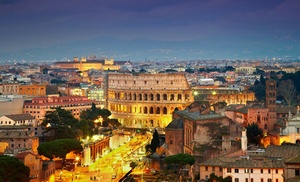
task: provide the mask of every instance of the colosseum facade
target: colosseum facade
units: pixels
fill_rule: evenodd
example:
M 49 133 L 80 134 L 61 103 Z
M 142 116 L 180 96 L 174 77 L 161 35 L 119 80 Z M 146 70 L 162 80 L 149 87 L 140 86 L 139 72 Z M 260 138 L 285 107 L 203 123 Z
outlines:
M 108 73 L 107 78 L 107 107 L 112 113 L 112 118 L 117 118 L 125 127 L 144 128 L 148 128 L 157 127 L 164 128 L 172 121 L 172 114 L 175 108 L 182 109 L 191 104 L 194 100 L 191 89 L 188 83 L 184 73 L 161 73 L 157 74 L 143 73 L 138 74 L 124 73 Z

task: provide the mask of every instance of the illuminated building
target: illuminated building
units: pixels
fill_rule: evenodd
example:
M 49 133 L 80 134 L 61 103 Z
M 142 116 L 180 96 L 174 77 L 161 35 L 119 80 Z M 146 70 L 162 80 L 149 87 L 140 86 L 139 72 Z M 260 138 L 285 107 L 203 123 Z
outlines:
M 211 104 L 218 102 L 226 102 L 228 106 L 229 105 L 234 104 L 242 104 L 246 105 L 248 100 L 249 101 L 254 101 L 255 99 L 255 94 L 254 92 L 245 90 L 246 91 L 241 91 L 237 88 L 223 88 L 217 87 L 219 88 L 211 87 L 196 87 L 194 88 L 193 89 L 193 93 L 195 97 L 195 101 L 198 98 L 210 101 Z
M 108 60 L 108 59 L 99 60 L 91 59 L 93 60 L 88 60 L 85 58 L 84 57 L 80 59 L 80 62 L 76 56 L 73 61 L 61 62 L 56 62 L 52 65 L 56 68 L 66 69 L 75 68 L 76 68 L 81 71 L 84 71 L 92 69 L 101 70 L 118 70 L 123 66 L 131 65 L 132 64 L 128 61 L 114 61 L 114 59 L 112 59 Z
M 89 90 L 88 91 L 88 98 L 92 100 L 103 101 L 104 103 L 105 99 L 104 90 L 102 89 L 91 89 Z
M 177 107 L 180 111 L 193 102 L 192 92 L 190 88 L 184 73 L 162 73 L 158 74 L 142 73 L 137 74 L 125 73 L 107 73 L 105 87 L 107 95 L 107 107 L 112 113 L 112 117 L 119 119 L 119 122 L 128 127 L 146 128 L 153 127 L 158 127 L 165 128 L 171 121 L 173 112 Z
M 46 85 L 31 84 L 29 85 L 19 85 L 19 93 L 20 95 L 35 96 L 45 96 L 46 94 Z
M 63 109 L 70 111 L 75 118 L 79 118 L 81 112 L 91 108 L 92 103 L 95 103 L 96 107 L 101 108 L 103 108 L 103 103 L 99 101 L 91 100 L 86 97 L 82 96 L 66 96 L 62 97 L 54 96 L 50 96 L 46 97 L 42 97 L 32 98 L 32 100 L 26 100 L 23 107 L 23 113 L 28 113 L 35 117 L 37 121 L 42 121 L 47 111 L 53 111 L 55 108 L 60 107 Z

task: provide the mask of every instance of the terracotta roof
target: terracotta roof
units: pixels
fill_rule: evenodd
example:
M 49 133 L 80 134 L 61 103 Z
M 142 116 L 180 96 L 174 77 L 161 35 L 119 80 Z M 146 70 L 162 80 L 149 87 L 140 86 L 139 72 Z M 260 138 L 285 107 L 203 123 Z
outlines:
M 24 152 L 22 153 L 17 154 L 16 158 L 20 159 L 24 159 L 27 155 L 32 154 L 30 155 L 38 156 L 30 152 Z
M 27 113 L 25 114 L 19 114 L 5 115 L 7 117 L 15 121 L 27 120 L 31 120 L 35 118 L 31 115 Z
M 289 143 L 284 143 L 280 146 L 277 146 L 271 145 L 266 148 L 265 156 L 270 157 L 274 157 L 281 158 L 286 161 L 287 161 L 300 155 L 300 145 L 293 144 Z
M 297 177 L 290 178 L 285 181 L 287 182 L 299 182 L 300 181 L 300 177 L 299 176 L 295 176 Z
M 226 117 L 219 114 L 212 113 L 208 114 L 202 114 L 202 115 L 198 112 L 200 111 L 194 112 L 190 112 L 187 110 L 182 110 L 178 111 L 175 111 L 177 114 L 185 118 L 189 118 L 187 119 L 196 121 L 203 120 L 216 119 L 221 118 L 226 118 Z
M 283 168 L 284 166 L 284 162 L 281 160 L 272 160 L 264 158 L 263 160 L 243 159 L 245 158 L 236 161 L 232 163 L 230 163 L 225 167 L 238 168 Z
M 244 107 L 243 107 L 237 110 L 237 112 L 245 114 L 249 113 L 248 112 L 248 108 L 250 107 L 246 106 Z
M 300 155 L 298 155 L 298 156 L 290 158 L 286 160 L 286 163 L 295 163 L 300 164 Z
M 234 157 L 220 157 L 218 158 L 213 158 L 202 163 L 199 165 L 212 166 L 225 166 L 229 163 L 234 162 L 240 158 Z

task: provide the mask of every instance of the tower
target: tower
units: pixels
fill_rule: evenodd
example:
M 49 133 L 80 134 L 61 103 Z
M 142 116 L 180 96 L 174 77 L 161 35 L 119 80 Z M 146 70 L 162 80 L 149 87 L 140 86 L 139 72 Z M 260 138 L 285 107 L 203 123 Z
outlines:
M 268 109 L 268 121 L 265 121 L 264 127 L 264 131 L 265 130 L 269 131 L 274 129 L 274 126 L 277 120 L 276 115 L 277 115 L 276 112 L 276 81 L 274 80 L 267 80 L 266 83 L 266 106 Z

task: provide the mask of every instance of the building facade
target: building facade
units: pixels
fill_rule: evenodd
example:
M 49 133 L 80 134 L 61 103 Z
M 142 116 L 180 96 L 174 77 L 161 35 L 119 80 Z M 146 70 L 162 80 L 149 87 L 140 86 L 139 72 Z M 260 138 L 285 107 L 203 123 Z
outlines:
M 113 118 L 117 118 L 124 126 L 141 128 L 158 127 L 164 128 L 172 121 L 172 114 L 175 109 L 176 108 L 180 110 L 184 108 L 193 102 L 192 92 L 189 86 L 186 78 L 183 73 L 169 73 L 153 74 L 145 73 L 141 74 L 121 73 L 107 73 L 105 88 L 107 95 L 107 109 L 111 111 Z
M 91 100 L 86 97 L 80 96 L 66 96 L 62 97 L 54 96 L 49 96 L 47 97 L 42 97 L 32 98 L 32 100 L 29 100 L 25 101 L 23 108 L 23 113 L 27 113 L 30 114 L 40 123 L 43 119 L 47 111 L 53 111 L 55 108 L 60 107 L 63 109 L 70 111 L 75 118 L 79 118 L 81 112 L 91 108 L 93 102 L 96 106 L 97 107 L 103 108 L 103 103 L 99 101 Z
M 80 61 L 76 56 L 73 61 L 61 62 L 57 62 L 53 64 L 53 67 L 58 68 L 65 69 L 76 68 L 81 71 L 84 71 L 92 69 L 101 70 L 119 70 L 123 65 L 127 65 L 130 64 L 131 66 L 131 63 L 127 61 L 114 61 L 114 59 L 104 59 L 100 60 L 92 59 L 81 58 Z
M 46 85 L 31 84 L 29 85 L 19 85 L 19 93 L 20 95 L 37 96 L 45 96 L 46 94 Z

